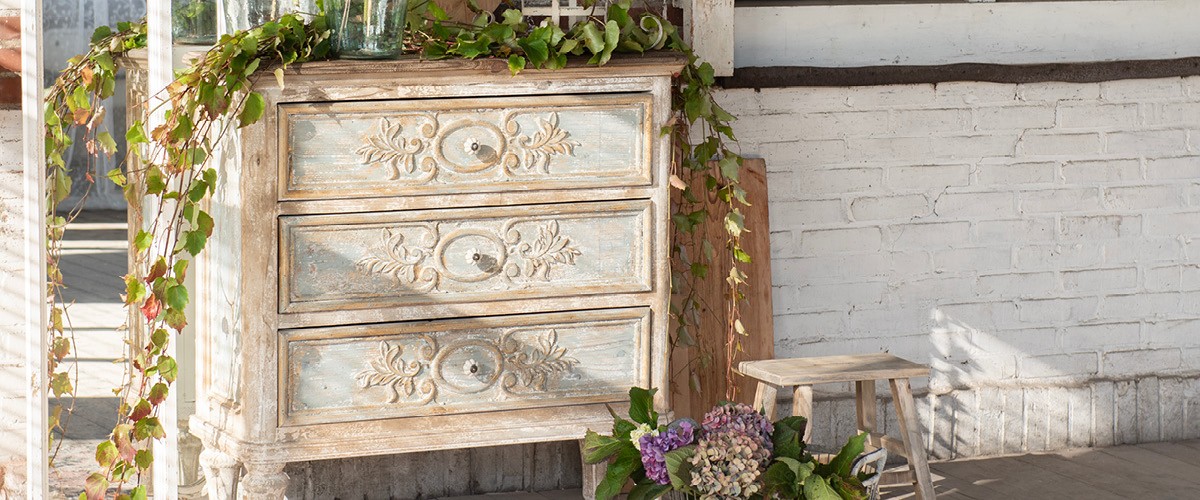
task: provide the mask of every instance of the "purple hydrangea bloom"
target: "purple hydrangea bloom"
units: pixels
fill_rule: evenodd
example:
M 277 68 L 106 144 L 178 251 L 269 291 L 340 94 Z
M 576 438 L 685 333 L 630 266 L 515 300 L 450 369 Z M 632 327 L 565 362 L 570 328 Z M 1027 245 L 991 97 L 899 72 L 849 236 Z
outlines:
M 702 424 L 702 437 L 718 433 L 731 432 L 748 436 L 755 440 L 769 452 L 774 448 L 771 438 L 773 431 L 773 424 L 763 415 L 748 405 L 739 403 L 722 405 L 715 407 L 705 415 Z
M 684 419 L 671 424 L 666 432 L 662 432 L 655 436 L 648 434 L 641 437 L 639 442 L 642 462 L 646 472 L 647 477 L 659 484 L 670 484 L 670 479 L 665 460 L 666 453 L 692 443 L 695 435 L 695 425 L 692 421 Z

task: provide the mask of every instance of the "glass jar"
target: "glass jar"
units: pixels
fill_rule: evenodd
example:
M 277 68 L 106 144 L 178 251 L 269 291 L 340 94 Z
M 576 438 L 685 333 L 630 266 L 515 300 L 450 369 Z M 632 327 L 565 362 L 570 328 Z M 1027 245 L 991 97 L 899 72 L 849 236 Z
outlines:
M 225 22 L 224 33 L 248 29 L 278 18 L 284 14 L 293 13 L 303 14 L 306 19 L 310 19 L 314 15 L 319 14 L 316 4 L 316 0 L 222 0 Z
M 339 57 L 351 59 L 380 59 L 395 58 L 402 52 L 407 0 L 326 0 L 326 11 L 332 33 L 332 49 Z
M 216 42 L 217 18 L 217 9 L 216 0 L 172 0 L 172 30 L 173 38 L 176 43 L 189 44 L 211 44 Z

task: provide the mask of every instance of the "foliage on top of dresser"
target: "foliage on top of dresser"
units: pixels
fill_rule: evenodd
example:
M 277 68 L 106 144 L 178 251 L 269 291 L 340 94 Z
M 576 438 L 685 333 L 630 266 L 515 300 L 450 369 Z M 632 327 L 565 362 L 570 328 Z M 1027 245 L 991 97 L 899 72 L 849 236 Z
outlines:
M 114 390 L 122 399 L 113 433 L 96 448 L 97 471 L 86 479 L 85 498 L 106 498 L 109 486 L 116 486 L 119 498 L 146 498 L 142 475 L 151 465 L 150 439 L 165 436 L 157 414 L 177 374 L 176 361 L 166 353 L 170 336 L 187 326 L 188 290 L 184 283 L 190 258 L 202 253 L 216 221 L 201 208 L 218 187 L 218 172 L 207 164 L 217 137 L 260 120 L 267 106 L 263 96 L 251 90 L 262 68 L 273 68 L 274 77 L 284 86 L 284 68 L 291 63 L 328 58 L 329 36 L 322 16 L 307 24 L 300 17 L 289 15 L 258 27 L 224 36 L 160 93 L 162 121 L 150 130 L 141 120 L 131 124 L 126 135 L 128 158 L 140 168 L 108 171 L 107 177 L 124 188 L 128 200 L 148 200 L 150 230 L 139 230 L 134 240 L 135 262 L 125 279 L 124 301 L 149 332 L 147 345 L 129 345 L 131 368 L 122 387 Z M 748 203 L 737 181 L 742 159 L 729 145 L 736 139 L 729 124 L 734 118 L 713 101 L 714 72 L 709 64 L 699 62 L 671 23 L 653 14 L 631 15 L 628 0 L 609 3 L 605 18 L 589 17 L 564 30 L 547 21 L 532 26 L 517 9 L 506 10 L 498 22 L 481 12 L 472 25 L 455 24 L 434 2 L 419 3 L 409 15 L 408 47 L 426 59 L 504 57 L 513 75 L 528 68 L 563 69 L 571 56 L 585 56 L 592 65 L 604 65 L 614 53 L 668 49 L 686 53 L 688 61 L 679 75 L 673 106 L 678 115 L 661 130 L 675 141 L 672 184 L 683 190 L 682 201 L 671 216 L 677 230 L 672 252 L 686 267 L 672 272 L 679 299 L 671 310 L 679 325 L 671 341 L 689 345 L 702 313 L 691 283 L 706 277 L 715 244 L 703 241 L 703 255 L 686 255 L 681 240 L 698 237 L 712 201 L 705 193 L 694 193 L 680 177 L 700 179 L 718 202 L 729 206 L 724 244 L 736 259 L 728 276 L 730 318 L 726 347 L 734 349 L 743 330 L 737 314 L 746 278 L 738 266 L 750 260 L 739 244 L 744 226 L 739 206 Z M 145 23 L 120 23 L 115 31 L 105 26 L 96 30 L 88 53 L 72 59 L 47 94 L 45 113 L 49 219 L 50 383 L 54 396 L 73 395 L 72 375 L 60 364 L 72 353 L 70 319 L 62 300 L 62 277 L 57 265 L 63 234 L 70 217 L 58 217 L 58 206 L 72 189 L 63 155 L 71 143 L 70 130 L 81 129 L 90 154 L 116 154 L 116 140 L 100 126 L 105 110 L 100 100 L 113 94 L 120 55 L 146 45 Z M 508 343 L 497 345 L 512 368 L 502 383 L 506 390 L 519 385 L 538 390 L 574 365 L 551 333 L 534 348 Z M 511 119 L 505 127 L 511 152 L 483 161 L 501 161 L 506 168 L 544 169 L 550 156 L 574 154 L 569 132 L 560 129 L 553 113 L 529 136 Z M 415 169 L 412 158 L 437 129 L 423 129 L 417 138 L 407 138 L 397 126 L 384 121 L 379 136 L 359 150 L 365 162 L 385 164 L 397 176 Z M 517 253 L 528 261 L 525 274 L 547 279 L 553 265 L 572 264 L 579 253 L 554 225 L 541 228 L 538 241 L 518 244 Z M 408 393 L 419 389 L 410 384 L 415 364 L 396 365 L 402 354 L 382 345 L 381 363 L 359 381 Z M 52 413 L 51 428 L 60 428 L 61 408 Z M 704 134 L 698 141 L 688 136 L 692 129 Z M 125 484 L 137 484 L 125 494 Z

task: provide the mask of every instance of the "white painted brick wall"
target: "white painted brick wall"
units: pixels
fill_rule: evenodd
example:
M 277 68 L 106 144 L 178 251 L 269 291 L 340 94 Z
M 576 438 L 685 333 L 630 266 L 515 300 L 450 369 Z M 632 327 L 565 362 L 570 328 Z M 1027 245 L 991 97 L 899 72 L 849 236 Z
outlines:
M 925 395 L 919 404 L 931 452 L 938 457 L 967 456 L 1200 436 L 1200 183 L 1200 77 L 1084 83 L 1003 84 L 960 82 L 944 84 L 722 91 L 721 104 L 740 118 L 735 127 L 744 151 L 768 160 L 777 357 L 887 351 L 933 365 L 934 375 L 915 384 Z M 852 412 L 844 385 L 818 387 L 816 442 L 829 444 L 848 435 Z

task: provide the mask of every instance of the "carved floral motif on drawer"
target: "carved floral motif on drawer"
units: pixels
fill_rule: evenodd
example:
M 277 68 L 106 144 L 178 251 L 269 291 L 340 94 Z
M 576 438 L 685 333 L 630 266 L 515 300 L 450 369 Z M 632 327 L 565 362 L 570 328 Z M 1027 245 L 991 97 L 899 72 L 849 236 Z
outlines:
M 648 201 L 616 202 L 434 211 L 397 212 L 384 214 L 286 217 L 282 219 L 281 311 L 293 312 L 405 305 L 435 302 L 448 303 L 520 297 L 561 297 L 584 294 L 647 291 L 652 288 L 649 252 L 652 230 Z
M 281 419 L 297 422 L 326 422 L 388 417 L 446 414 L 553 405 L 621 400 L 629 387 L 647 378 L 643 347 L 649 331 L 649 309 L 636 308 L 578 313 L 515 316 L 366 326 L 284 330 L 282 396 L 286 402 Z
M 416 100 L 375 103 L 283 105 L 281 142 L 289 146 L 281 170 L 283 199 L 409 195 L 543 189 L 648 185 L 651 181 L 649 158 L 651 135 L 648 116 L 649 97 L 643 94 L 608 96 L 557 96 L 535 99 L 457 99 L 429 102 Z

